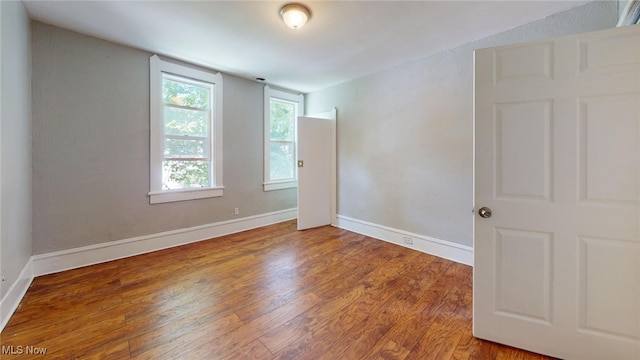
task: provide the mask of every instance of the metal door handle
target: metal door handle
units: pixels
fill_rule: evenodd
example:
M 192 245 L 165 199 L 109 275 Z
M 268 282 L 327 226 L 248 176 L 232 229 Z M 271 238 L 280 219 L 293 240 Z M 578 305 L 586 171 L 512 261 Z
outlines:
M 492 212 L 490 208 L 486 207 L 483 207 L 478 210 L 478 214 L 483 218 L 490 218 L 492 214 Z

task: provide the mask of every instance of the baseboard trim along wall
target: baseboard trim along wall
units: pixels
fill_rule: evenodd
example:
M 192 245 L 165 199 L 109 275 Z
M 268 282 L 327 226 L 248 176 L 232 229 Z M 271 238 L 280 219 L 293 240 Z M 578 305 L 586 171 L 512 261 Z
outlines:
M 7 294 L 0 302 L 0 332 L 4 328 L 25 295 L 34 277 L 87 266 L 146 253 L 200 241 L 296 219 L 297 215 L 297 208 L 285 210 L 209 224 L 126 239 L 44 254 L 34 255 L 23 269 L 18 280 L 12 286 Z
M 29 260 L 22 270 L 17 280 L 13 284 L 4 298 L 0 300 L 0 331 L 2 331 L 12 315 L 15 311 L 17 309 L 31 284 L 34 278 L 32 267 L 32 260 Z
M 337 217 L 337 227 L 405 247 L 450 260 L 467 265 L 473 266 L 473 251 L 472 247 L 409 232 L 380 225 L 339 215 Z M 408 240 L 413 244 L 407 244 Z
M 18 279 L 12 286 L 7 294 L 0 302 L 0 331 L 2 331 L 24 296 L 35 277 L 110 261 L 205 240 L 295 219 L 297 218 L 297 208 L 187 228 L 94 245 L 32 256 L 23 269 Z M 338 214 L 336 226 L 344 229 L 467 265 L 473 265 L 473 252 L 471 247 L 408 232 L 344 216 Z M 405 239 L 411 239 L 412 244 L 405 243 Z
M 81 267 L 156 251 L 248 230 L 290 220 L 297 218 L 297 208 L 280 211 L 187 228 L 94 245 L 32 256 L 34 277 Z

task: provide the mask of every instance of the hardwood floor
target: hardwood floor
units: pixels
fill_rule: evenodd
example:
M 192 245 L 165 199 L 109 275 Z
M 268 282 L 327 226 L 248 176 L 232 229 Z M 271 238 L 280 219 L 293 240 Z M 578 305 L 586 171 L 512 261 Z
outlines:
M 325 227 L 299 232 L 295 230 L 295 220 L 280 224 L 157 252 L 36 278 L 20 306 L 0 336 L 4 359 L 41 357 L 26 353 L 45 350 L 47 359 L 410 359 L 547 359 L 543 356 L 473 338 L 471 331 L 472 268 L 333 227 Z

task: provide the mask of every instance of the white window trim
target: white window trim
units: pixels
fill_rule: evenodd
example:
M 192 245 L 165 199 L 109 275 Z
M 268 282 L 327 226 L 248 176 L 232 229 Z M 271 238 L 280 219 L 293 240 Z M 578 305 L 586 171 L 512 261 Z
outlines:
M 223 196 L 223 171 L 222 156 L 223 146 L 222 142 L 223 116 L 222 106 L 223 100 L 222 74 L 218 73 L 212 73 L 163 60 L 157 55 L 152 55 L 150 59 L 150 190 L 149 194 L 151 204 L 207 198 Z M 214 104 L 211 144 L 213 165 L 212 170 L 212 186 L 207 188 L 195 188 L 168 190 L 162 190 L 163 133 L 162 88 L 162 73 L 166 73 L 211 83 L 215 85 Z
M 283 91 L 272 89 L 266 84 L 264 90 L 264 148 L 263 152 L 264 156 L 264 178 L 263 187 L 264 191 L 270 191 L 297 187 L 297 167 L 294 167 L 294 179 L 272 180 L 269 179 L 270 169 L 270 101 L 273 98 L 298 103 L 298 112 L 297 116 L 303 116 L 304 112 L 304 94 L 294 94 Z M 294 137 L 295 152 L 294 165 L 297 158 L 297 138 Z M 297 121 L 297 118 L 294 122 L 294 128 Z

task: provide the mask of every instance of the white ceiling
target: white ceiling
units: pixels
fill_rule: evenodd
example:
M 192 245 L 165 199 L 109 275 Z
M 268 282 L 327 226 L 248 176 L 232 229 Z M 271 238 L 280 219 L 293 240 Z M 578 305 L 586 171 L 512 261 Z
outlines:
M 574 0 L 550 1 L 324 1 L 301 0 L 311 9 L 312 18 L 304 28 L 296 31 L 287 28 L 279 17 L 279 9 L 288 1 L 25 1 L 29 14 L 36 20 L 126 45 L 169 56 L 247 78 L 264 77 L 268 83 L 307 93 L 414 59 L 420 58 L 531 22 L 587 2 Z

